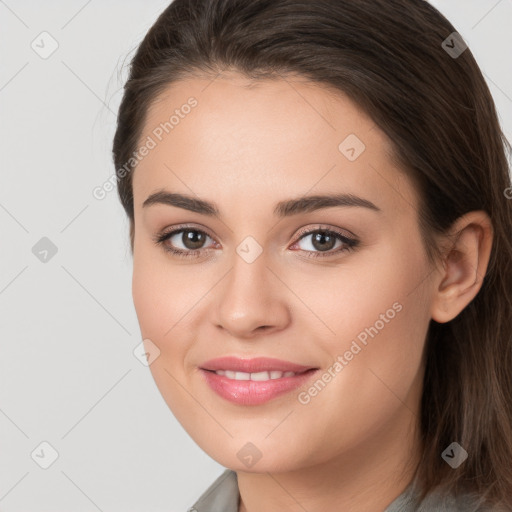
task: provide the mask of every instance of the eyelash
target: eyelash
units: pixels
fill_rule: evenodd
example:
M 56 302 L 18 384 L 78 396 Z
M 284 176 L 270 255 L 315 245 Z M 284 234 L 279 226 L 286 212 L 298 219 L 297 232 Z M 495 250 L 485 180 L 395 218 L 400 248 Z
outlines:
M 349 238 L 336 230 L 331 228 L 318 228 L 301 232 L 297 239 L 292 245 L 294 245 L 307 236 L 317 233 L 321 233 L 335 236 L 340 241 L 346 246 L 333 251 L 311 251 L 301 250 L 307 253 L 307 258 L 326 258 L 335 254 L 353 251 L 359 244 L 359 240 Z M 160 233 L 154 237 L 154 241 L 157 245 L 161 245 L 165 251 L 181 258 L 199 257 L 199 253 L 204 249 L 188 250 L 186 251 L 166 246 L 165 242 L 173 236 L 186 231 L 200 233 L 210 238 L 213 238 L 203 230 L 188 226 L 179 226 L 169 231 Z

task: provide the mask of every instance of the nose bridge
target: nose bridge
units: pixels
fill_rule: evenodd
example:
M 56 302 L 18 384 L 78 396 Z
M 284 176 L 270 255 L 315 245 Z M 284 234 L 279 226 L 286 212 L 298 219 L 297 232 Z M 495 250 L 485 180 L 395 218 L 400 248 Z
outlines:
M 289 320 L 289 312 L 286 302 L 286 295 L 282 287 L 269 268 L 270 264 L 268 256 L 254 239 L 246 239 L 239 244 L 233 257 L 231 269 L 226 276 L 222 291 L 219 296 L 216 323 L 236 336 L 249 336 L 257 329 L 264 327 L 268 330 L 283 327 Z

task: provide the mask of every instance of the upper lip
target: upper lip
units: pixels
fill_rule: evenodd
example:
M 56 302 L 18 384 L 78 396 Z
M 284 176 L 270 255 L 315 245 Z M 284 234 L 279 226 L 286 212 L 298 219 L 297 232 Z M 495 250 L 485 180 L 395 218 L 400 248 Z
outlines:
M 254 373 L 266 371 L 280 371 L 285 372 L 290 371 L 298 373 L 314 368 L 310 366 L 306 366 L 274 358 L 260 357 L 249 359 L 245 359 L 233 356 L 226 356 L 209 360 L 203 363 L 200 368 L 213 371 L 220 370 L 227 370 L 250 373 Z

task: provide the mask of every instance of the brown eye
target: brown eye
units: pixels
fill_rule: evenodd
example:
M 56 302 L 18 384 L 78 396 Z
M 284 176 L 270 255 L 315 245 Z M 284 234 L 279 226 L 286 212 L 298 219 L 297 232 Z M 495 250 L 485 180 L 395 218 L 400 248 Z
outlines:
M 322 251 L 331 250 L 335 246 L 337 238 L 331 234 L 327 232 L 318 232 L 312 235 L 312 245 L 316 250 Z
M 207 239 L 211 239 L 211 237 L 202 230 L 189 228 L 182 228 L 180 229 L 175 229 L 169 232 L 158 235 L 154 238 L 156 243 L 163 246 L 164 250 L 181 257 L 198 256 L 205 247 L 205 243 Z
M 182 230 L 181 241 L 186 248 L 192 250 L 201 249 L 207 236 L 207 235 L 202 232 L 195 230 Z
M 334 229 L 327 229 L 322 227 L 314 230 L 302 231 L 300 236 L 290 249 L 298 249 L 306 254 L 304 255 L 309 258 L 325 258 L 339 255 L 344 252 L 348 252 L 354 250 L 359 245 L 360 241 L 354 238 L 350 238 Z

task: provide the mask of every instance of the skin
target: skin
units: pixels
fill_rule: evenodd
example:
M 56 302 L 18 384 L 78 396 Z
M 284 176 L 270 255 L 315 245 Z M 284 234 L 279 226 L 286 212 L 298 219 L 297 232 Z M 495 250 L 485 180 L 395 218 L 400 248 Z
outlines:
M 485 212 L 472 212 L 458 220 L 446 241 L 444 259 L 433 268 L 427 260 L 418 226 L 418 196 L 407 176 L 392 163 L 387 136 L 343 94 L 295 77 L 254 83 L 231 71 L 215 79 L 195 77 L 172 84 L 149 108 L 141 141 L 193 95 L 199 103 L 137 166 L 133 178 L 135 221 L 133 297 L 142 335 L 161 351 L 149 368 L 163 397 L 182 426 L 205 452 L 224 466 L 237 472 L 241 497 L 239 512 L 350 510 L 384 510 L 410 483 L 421 449 L 417 428 L 423 376 L 423 348 L 430 319 L 445 323 L 455 317 L 477 294 L 487 267 L 492 240 L 492 226 Z M 403 307 L 308 404 L 298 403 L 298 389 L 258 406 L 243 406 L 228 402 L 209 389 L 197 367 L 209 359 L 226 355 L 245 357 L 268 356 L 320 368 L 320 374 L 332 366 L 337 356 L 346 352 L 357 335 L 374 324 L 396 302 Z M 351 193 L 373 202 L 381 211 L 360 207 L 337 206 L 280 218 L 272 213 L 277 202 L 297 197 L 333 193 Z M 208 232 L 199 257 L 178 258 L 152 240 L 159 233 L 181 224 Z M 142 205 L 149 195 L 162 190 L 189 195 L 215 203 L 221 214 L 220 219 L 166 204 Z M 321 228 L 337 230 L 360 241 L 354 251 L 336 252 L 342 242 L 324 252 L 313 245 L 311 233 L 298 241 L 301 227 L 311 231 Z M 254 238 L 264 251 L 253 263 L 247 263 L 235 250 L 248 235 Z M 337 147 L 350 134 L 356 134 L 367 148 L 352 162 Z M 257 463 L 248 468 L 236 454 L 249 441 L 262 453 Z M 180 235 L 165 243 L 188 251 Z M 307 253 L 317 253 L 319 258 L 307 258 Z

